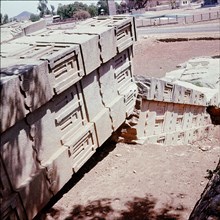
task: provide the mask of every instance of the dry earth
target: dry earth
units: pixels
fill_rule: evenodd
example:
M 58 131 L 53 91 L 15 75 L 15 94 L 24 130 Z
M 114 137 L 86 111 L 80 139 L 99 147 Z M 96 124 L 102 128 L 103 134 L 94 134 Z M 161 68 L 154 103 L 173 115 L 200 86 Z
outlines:
M 89 220 L 93 219 L 120 220 L 156 220 L 171 219 L 182 220 L 187 219 L 204 188 L 207 183 L 208 170 L 214 170 L 218 162 L 220 155 L 220 138 L 211 138 L 198 142 L 193 145 L 177 146 L 149 145 L 139 145 L 115 144 L 107 141 L 79 172 L 68 183 L 55 198 L 46 208 L 46 216 L 41 216 L 40 219 L 53 220 L 74 220 L 82 219 Z M 50 207 L 59 199 L 59 200 L 51 209 Z
M 178 146 L 146 145 L 137 145 L 117 144 L 107 141 L 88 162 L 66 185 L 48 205 L 37 219 L 44 219 L 48 220 L 53 219 L 61 220 L 84 219 L 102 219 L 110 220 L 114 219 L 127 220 L 170 219 L 182 220 L 187 219 L 195 204 L 203 190 L 208 180 L 205 176 L 208 174 L 207 170 L 214 170 L 220 157 L 220 136 L 218 131 L 213 136 L 192 145 Z M 219 55 L 219 41 L 190 41 L 167 43 L 159 42 L 156 38 L 152 37 L 147 39 L 141 38 L 135 45 L 134 72 L 138 74 L 149 76 L 162 77 L 167 72 L 175 69 L 177 65 L 184 62 L 193 57 L 204 56 L 214 56 Z
M 196 57 L 213 56 L 220 56 L 220 46 L 219 33 L 210 35 L 211 34 L 186 34 L 178 34 L 170 36 L 168 35 L 162 35 L 147 37 L 140 37 L 138 41 L 136 42 L 134 52 L 134 73 L 140 75 L 156 77 L 164 77 L 165 73 L 176 69 L 178 65 L 187 61 L 192 58 Z M 189 41 L 164 42 L 158 41 L 161 39 L 167 39 L 165 38 L 174 39 L 184 38 L 187 39 L 192 39 Z M 215 37 L 217 40 L 192 40 L 197 37 L 206 39 L 209 37 Z

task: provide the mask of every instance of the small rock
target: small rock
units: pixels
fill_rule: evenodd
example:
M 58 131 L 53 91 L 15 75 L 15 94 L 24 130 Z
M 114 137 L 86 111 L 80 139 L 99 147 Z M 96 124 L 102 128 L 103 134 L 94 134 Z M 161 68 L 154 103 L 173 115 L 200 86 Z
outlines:
M 183 205 L 179 204 L 176 208 L 176 210 L 184 210 L 184 209 Z
M 119 154 L 115 154 L 116 157 L 121 157 L 123 155 Z
M 211 146 L 199 146 L 199 150 L 200 149 L 203 151 L 209 151 L 211 148 Z
M 137 173 L 136 170 L 133 170 L 133 173 Z
M 205 184 L 203 180 L 202 182 L 201 180 L 200 185 L 204 185 Z
M 214 216 L 210 216 L 206 219 L 209 220 L 218 220 L 218 217 Z

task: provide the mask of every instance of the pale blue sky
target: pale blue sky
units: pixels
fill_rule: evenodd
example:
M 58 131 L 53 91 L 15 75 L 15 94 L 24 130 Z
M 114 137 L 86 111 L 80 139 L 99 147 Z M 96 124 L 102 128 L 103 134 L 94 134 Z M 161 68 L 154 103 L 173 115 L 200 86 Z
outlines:
M 15 16 L 24 11 L 26 11 L 37 14 L 40 12 L 37 10 L 38 0 L 22 0 L 24 1 L 16 0 L 0 0 L 1 7 L 1 13 L 4 14 L 8 14 L 9 17 L 11 17 Z M 69 4 L 74 2 L 74 0 L 48 0 L 48 4 L 50 5 L 54 5 L 55 7 L 56 10 L 57 8 L 59 3 L 64 4 Z M 78 2 L 81 2 L 86 4 L 90 4 L 92 3 L 96 4 L 97 2 L 97 0 L 78 0 Z

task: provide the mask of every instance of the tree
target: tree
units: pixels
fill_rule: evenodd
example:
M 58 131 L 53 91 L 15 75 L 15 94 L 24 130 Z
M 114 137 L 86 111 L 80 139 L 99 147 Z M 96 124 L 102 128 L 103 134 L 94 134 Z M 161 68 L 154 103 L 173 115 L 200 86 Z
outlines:
M 75 12 L 73 16 L 76 20 L 84 20 L 92 16 L 90 14 L 88 11 L 83 10 L 79 10 Z
M 90 10 L 92 14 L 96 13 L 94 12 L 94 8 L 92 6 L 91 8 L 87 5 L 80 2 L 74 2 L 73 4 L 63 5 L 59 4 L 57 11 L 57 14 L 60 15 L 61 19 L 65 19 L 74 17 L 74 15 L 75 15 L 77 11 L 88 11 Z M 92 16 L 91 13 L 90 15 Z
M 30 16 L 30 20 L 33 22 L 35 22 L 39 20 L 40 18 L 40 16 L 39 15 L 31 14 Z
M 55 15 L 55 7 L 53 5 L 49 5 L 51 6 L 51 11 L 52 15 Z
M 98 14 L 101 14 L 101 10 L 105 10 L 104 11 L 105 14 L 109 14 L 108 6 L 107 1 L 107 0 L 99 0 L 97 3 L 98 10 Z
M 91 17 L 97 16 L 98 14 L 98 7 L 93 4 L 89 6 L 88 7 L 88 12 L 89 12 Z
M 134 6 L 136 9 L 145 8 L 146 4 L 147 6 L 148 0 L 135 0 L 135 2 Z
M 13 21 L 17 22 L 17 19 L 13 17 L 14 18 L 10 18 L 9 21 L 10 22 L 15 22 Z
M 2 26 L 3 22 L 3 16 L 0 12 L 0 23 Z
M 51 14 L 50 10 L 48 8 L 47 3 L 48 5 L 48 0 L 39 0 L 38 7 L 37 9 L 40 11 L 40 17 L 44 17 L 46 15 Z
M 9 18 L 7 14 L 5 14 L 3 18 L 3 24 L 5 24 L 9 22 Z

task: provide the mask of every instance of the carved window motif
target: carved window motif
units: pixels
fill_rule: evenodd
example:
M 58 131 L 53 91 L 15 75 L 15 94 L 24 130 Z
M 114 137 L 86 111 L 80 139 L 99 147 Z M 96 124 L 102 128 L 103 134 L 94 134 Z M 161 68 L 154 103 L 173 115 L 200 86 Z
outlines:
M 173 84 L 166 83 L 166 84 L 164 88 L 164 100 L 171 101 L 172 100 L 173 90 Z
M 60 128 L 61 132 L 63 135 L 61 138 L 61 143 L 64 144 L 73 136 L 74 136 L 77 131 L 81 128 L 87 124 L 87 120 L 85 112 L 85 106 L 82 95 L 81 91 L 78 84 L 75 84 L 75 85 L 71 87 L 66 91 L 58 96 L 56 98 L 54 101 L 54 105 L 56 110 L 55 119 L 55 124 Z

